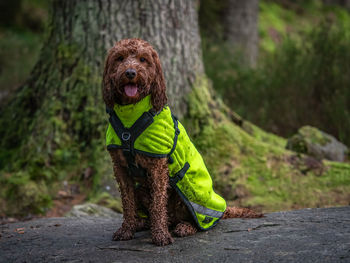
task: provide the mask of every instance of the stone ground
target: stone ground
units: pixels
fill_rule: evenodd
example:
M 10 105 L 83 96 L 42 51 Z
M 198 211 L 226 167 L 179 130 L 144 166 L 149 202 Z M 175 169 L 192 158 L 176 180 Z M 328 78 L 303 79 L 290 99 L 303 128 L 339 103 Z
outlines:
M 114 219 L 98 217 L 76 218 L 48 218 L 2 225 L 0 227 L 0 262 L 166 262 L 330 262 L 350 262 L 350 207 L 308 209 L 285 212 L 270 213 L 260 219 L 235 219 L 223 220 L 213 229 L 207 232 L 201 232 L 193 236 L 184 238 L 175 238 L 174 244 L 164 247 L 157 247 L 151 244 L 150 235 L 148 231 L 136 233 L 135 239 L 128 241 L 111 241 L 112 234 L 121 224 L 121 215 Z

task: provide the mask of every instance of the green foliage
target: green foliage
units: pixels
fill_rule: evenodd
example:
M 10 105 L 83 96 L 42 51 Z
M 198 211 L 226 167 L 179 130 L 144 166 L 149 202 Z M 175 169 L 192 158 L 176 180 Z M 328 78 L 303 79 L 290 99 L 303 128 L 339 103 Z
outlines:
M 225 102 L 240 114 L 258 125 L 282 135 L 288 136 L 295 132 L 299 127 L 306 125 L 312 125 L 336 136 L 350 146 L 350 139 L 347 135 L 350 131 L 350 91 L 349 87 L 350 79 L 350 31 L 340 23 L 323 22 L 315 29 L 303 37 L 302 41 L 289 38 L 285 39 L 272 54 L 266 56 L 258 68 L 254 69 L 245 68 L 237 63 L 234 55 L 225 44 L 209 46 L 205 46 L 204 59 L 208 76 L 214 81 L 214 86 L 224 98 Z
M 1 11 L 0 26 L 0 103 L 3 103 L 4 98 L 8 97 L 28 78 L 29 74 L 38 58 L 39 53 L 43 40 L 43 32 L 46 26 L 48 18 L 48 12 L 50 1 L 44 0 L 15 0 L 11 1 L 3 1 L 0 5 Z
M 321 2 L 322 1 L 317 1 L 311 0 L 309 1 L 284 1 L 259 1 L 259 24 L 258 22 L 260 52 L 263 54 L 275 51 L 279 44 L 287 37 L 300 42 L 300 37 L 312 31 L 315 26 L 320 19 L 328 14 Z
M 28 31 L 0 30 L 0 92 L 5 94 L 13 92 L 16 88 L 24 82 L 28 76 L 38 56 L 41 45 L 42 39 L 39 35 Z
M 48 6 L 50 3 L 50 1 L 44 0 L 14 0 L 10 1 L 2 1 L 0 4 L 1 11 L 0 26 L 12 27 L 21 30 L 42 31 L 43 31 L 48 15 Z
M 324 6 L 321 1 L 259 1 L 259 21 L 258 25 L 260 50 L 260 60 L 257 69 L 246 68 L 240 62 L 240 54 L 233 53 L 231 47 L 211 32 L 210 26 L 206 26 L 202 23 L 203 50 L 205 68 L 209 78 L 213 81 L 215 90 L 224 98 L 224 102 L 241 115 L 263 128 L 285 136 L 291 136 L 300 126 L 311 125 L 334 135 L 339 139 L 349 145 L 350 139 L 346 134 L 350 132 L 349 93 L 348 85 L 349 81 L 350 25 L 350 15 L 347 10 L 338 6 Z M 209 0 L 204 2 L 203 8 L 215 19 L 209 22 L 215 25 L 221 23 L 220 16 L 223 6 L 218 5 L 213 9 L 209 9 L 213 4 Z M 216 26 L 218 32 L 222 32 L 221 28 Z
M 0 196 L 0 215 L 9 215 L 26 216 L 33 213 L 36 214 L 44 214 L 51 204 L 51 199 L 49 191 L 43 179 L 34 181 L 30 177 L 28 173 L 20 171 L 11 175 L 9 174 L 0 176 L 0 186 L 2 190 Z

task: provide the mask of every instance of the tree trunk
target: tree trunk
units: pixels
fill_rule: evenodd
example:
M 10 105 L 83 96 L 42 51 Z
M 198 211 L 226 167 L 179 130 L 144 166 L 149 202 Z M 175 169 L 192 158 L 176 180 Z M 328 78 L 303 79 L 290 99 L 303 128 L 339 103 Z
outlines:
M 236 52 L 241 52 L 243 62 L 247 64 L 252 66 L 256 65 L 258 54 L 258 32 L 257 28 L 258 12 L 258 0 L 247 0 L 243 1 L 235 0 L 227 0 L 227 6 L 226 11 L 224 17 L 224 37 L 228 43 L 232 45 Z

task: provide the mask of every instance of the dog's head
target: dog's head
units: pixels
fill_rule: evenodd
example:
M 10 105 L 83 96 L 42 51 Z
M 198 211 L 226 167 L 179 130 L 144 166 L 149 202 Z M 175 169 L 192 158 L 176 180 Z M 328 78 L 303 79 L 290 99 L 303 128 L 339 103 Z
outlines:
M 116 43 L 110 50 L 107 57 L 104 70 L 103 79 L 103 99 L 108 107 L 113 108 L 115 103 L 122 105 L 136 103 L 151 93 L 151 100 L 154 110 L 159 111 L 167 102 L 165 82 L 159 58 L 157 53 L 149 43 L 140 39 L 125 39 Z

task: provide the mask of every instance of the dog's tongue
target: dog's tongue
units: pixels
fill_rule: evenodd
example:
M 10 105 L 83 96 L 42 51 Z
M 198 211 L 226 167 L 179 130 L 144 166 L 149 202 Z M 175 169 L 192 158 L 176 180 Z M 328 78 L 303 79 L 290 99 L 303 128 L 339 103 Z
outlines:
M 137 85 L 133 84 L 129 84 L 125 86 L 124 89 L 125 92 L 127 96 L 132 97 L 134 97 L 137 93 L 138 92 Z

